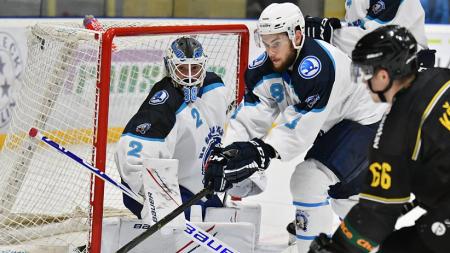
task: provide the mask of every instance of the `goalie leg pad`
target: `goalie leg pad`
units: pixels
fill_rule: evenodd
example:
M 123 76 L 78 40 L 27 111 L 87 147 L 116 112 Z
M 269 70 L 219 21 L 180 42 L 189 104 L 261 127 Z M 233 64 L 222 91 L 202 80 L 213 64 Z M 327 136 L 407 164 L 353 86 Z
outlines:
M 258 204 L 244 204 L 240 202 L 229 202 L 228 207 L 216 208 L 210 207 L 206 208 L 205 222 L 223 222 L 227 223 L 246 222 L 254 224 L 255 228 L 255 242 L 258 242 L 259 238 L 261 222 L 261 206 Z
M 228 244 L 239 252 L 254 252 L 255 247 L 254 234 L 254 227 L 252 224 L 243 222 L 235 223 L 221 223 L 199 222 L 200 223 L 192 223 L 215 237 L 214 239 L 190 227 L 184 227 L 180 229 L 175 229 L 171 235 L 165 235 L 159 231 L 154 234 L 135 247 L 131 252 L 135 253 L 162 252 L 212 252 L 199 245 L 200 243 L 210 248 L 216 252 L 233 252 L 217 242 L 216 238 Z M 113 253 L 150 227 L 151 226 L 141 220 L 122 218 L 112 220 L 106 220 L 103 222 L 104 234 L 108 236 L 103 236 L 102 245 L 102 253 Z M 185 233 L 193 234 L 193 237 L 186 237 Z M 198 239 L 195 241 L 191 238 Z

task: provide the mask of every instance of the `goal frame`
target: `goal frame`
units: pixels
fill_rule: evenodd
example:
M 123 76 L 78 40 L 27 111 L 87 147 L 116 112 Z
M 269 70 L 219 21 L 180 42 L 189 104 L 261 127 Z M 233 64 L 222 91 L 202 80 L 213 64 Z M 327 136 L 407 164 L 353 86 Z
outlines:
M 108 120 L 109 110 L 110 81 L 113 41 L 114 37 L 148 35 L 209 34 L 215 32 L 219 33 L 240 34 L 239 51 L 239 63 L 237 73 L 237 96 L 236 101 L 239 103 L 244 94 L 244 74 L 248 65 L 249 49 L 249 31 L 247 26 L 242 24 L 213 24 L 211 25 L 171 25 L 140 27 L 113 27 L 108 29 L 102 34 L 100 48 L 101 46 L 98 68 L 97 92 L 96 96 L 98 116 L 95 123 L 96 128 L 94 129 L 95 135 L 93 146 L 95 150 L 93 156 L 94 164 L 100 171 L 105 172 L 106 165 Z M 96 177 L 92 178 L 90 202 L 91 202 L 91 228 L 88 249 L 90 253 L 101 253 L 102 230 L 104 191 L 104 182 Z

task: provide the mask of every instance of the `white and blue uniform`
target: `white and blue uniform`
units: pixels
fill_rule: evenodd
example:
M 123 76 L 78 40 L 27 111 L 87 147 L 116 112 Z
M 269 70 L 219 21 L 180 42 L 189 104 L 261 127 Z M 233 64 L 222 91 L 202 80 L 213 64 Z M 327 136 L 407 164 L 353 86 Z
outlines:
M 425 33 L 425 12 L 419 0 L 346 0 L 345 6 L 346 10 L 345 20 L 347 24 L 340 29 L 336 29 L 333 34 L 333 39 L 332 44 L 339 48 L 350 55 L 357 41 L 364 35 L 381 26 L 388 25 L 399 25 L 405 27 L 413 34 L 419 45 L 423 48 L 428 48 Z
M 304 241 L 306 245 L 298 247 L 307 250 L 312 239 L 321 232 L 331 233 L 332 223 L 332 216 L 328 193 L 329 187 L 353 179 L 363 168 L 362 163 L 366 162 L 369 144 L 376 131 L 366 125 L 376 124 L 381 118 L 386 108 L 373 102 L 368 91 L 364 85 L 350 82 L 350 58 L 337 48 L 323 41 L 304 37 L 304 43 L 295 61 L 288 71 L 280 73 L 273 70 L 271 61 L 265 52 L 251 63 L 246 74 L 246 85 L 247 89 L 244 101 L 240 104 L 229 125 L 226 138 L 227 142 L 247 140 L 257 137 L 262 138 L 277 151 L 282 160 L 290 160 L 309 150 L 305 161 L 299 164 L 291 178 L 291 190 L 296 208 L 296 228 L 298 241 Z M 335 198 L 345 198 L 358 192 L 350 188 L 350 193 Z M 352 161 L 342 164 L 338 163 L 347 158 Z M 320 132 L 326 133 L 321 137 L 317 138 Z
M 129 121 L 119 141 L 116 157 L 122 181 L 130 187 L 136 193 L 140 192 L 142 187 L 141 166 L 135 166 L 127 162 L 136 159 L 152 158 L 173 159 L 179 160 L 178 179 L 183 202 L 204 188 L 202 182 L 205 164 L 211 151 L 222 139 L 226 117 L 227 104 L 226 99 L 226 88 L 221 78 L 211 72 L 207 72 L 203 85 L 199 90 L 195 102 L 185 103 L 182 89 L 174 87 L 170 78 L 166 77 L 154 85 L 149 94 L 137 112 Z M 124 204 L 135 214 L 139 217 L 142 206 L 124 194 Z M 218 199 L 212 198 L 206 205 L 215 206 L 222 205 Z M 189 213 L 184 212 L 188 218 Z

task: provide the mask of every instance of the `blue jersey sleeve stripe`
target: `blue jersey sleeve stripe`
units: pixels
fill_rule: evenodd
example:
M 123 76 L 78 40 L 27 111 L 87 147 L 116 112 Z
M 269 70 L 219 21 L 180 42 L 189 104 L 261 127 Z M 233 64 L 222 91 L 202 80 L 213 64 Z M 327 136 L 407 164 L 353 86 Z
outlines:
M 136 135 L 129 133 L 124 133 L 126 134 L 122 134 L 122 136 L 129 136 L 133 138 L 135 138 L 146 141 L 161 142 L 165 142 L 165 139 L 163 138 L 155 138 L 147 137 Z
M 313 203 L 307 203 L 303 202 L 293 201 L 293 203 L 295 206 L 308 207 L 317 207 L 322 206 L 329 205 L 329 201 L 327 198 L 327 200 L 323 202 Z
M 236 118 L 238 113 L 242 108 L 242 107 L 247 106 L 256 106 L 261 102 L 249 103 L 251 102 L 246 102 L 244 101 L 243 103 L 242 101 L 232 114 L 231 118 L 234 119 Z
M 319 40 L 316 40 L 321 48 L 326 52 L 333 64 L 334 69 L 336 72 L 336 64 L 334 58 L 326 47 L 322 45 L 323 42 Z
M 187 105 L 184 101 L 180 106 L 178 110 L 176 111 L 176 115 L 177 114 L 184 110 L 187 106 Z
M 226 86 L 222 83 L 212 83 L 214 84 L 210 84 L 204 87 L 202 87 L 203 91 L 203 95 L 204 94 L 219 87 L 223 87 Z
M 244 106 L 256 106 L 261 102 L 256 102 L 252 103 L 248 102 L 244 102 Z
M 383 21 L 377 18 L 374 18 L 370 16 L 366 16 L 367 19 L 378 23 L 381 24 L 386 24 L 390 22 L 391 22 L 391 20 L 385 21 Z
M 268 75 L 263 76 L 261 80 L 257 82 L 255 86 L 253 87 L 255 88 L 262 84 L 266 80 L 278 78 L 282 77 L 281 76 L 281 74 L 277 73 L 273 73 Z
M 318 236 L 310 236 L 300 235 L 296 235 L 296 238 L 302 240 L 313 240 Z M 327 235 L 330 239 L 332 235 L 330 234 Z

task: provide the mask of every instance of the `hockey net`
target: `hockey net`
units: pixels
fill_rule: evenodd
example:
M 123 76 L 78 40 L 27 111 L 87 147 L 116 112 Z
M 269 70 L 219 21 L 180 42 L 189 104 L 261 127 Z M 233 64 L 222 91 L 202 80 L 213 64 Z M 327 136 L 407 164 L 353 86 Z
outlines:
M 7 136 L 0 155 L 0 250 L 25 250 L 38 247 L 44 252 L 84 252 L 82 251 L 99 253 L 102 217 L 132 216 L 123 205 L 120 191 L 95 179 L 77 163 L 32 139 L 27 134 L 31 127 L 36 127 L 43 133 L 100 169 L 106 168 L 106 173 L 120 182 L 113 156 L 115 146 L 125 125 L 144 100 L 153 84 L 161 79 L 165 74 L 162 58 L 170 42 L 184 34 L 194 35 L 202 44 L 208 56 L 208 69 L 220 75 L 228 89 L 228 100 L 231 110 L 243 92 L 242 74 L 247 64 L 248 52 L 248 29 L 242 25 L 175 25 L 123 24 L 117 23 L 103 24 L 106 32 L 91 31 L 75 24 L 58 24 L 34 25 L 28 34 L 28 60 Z

